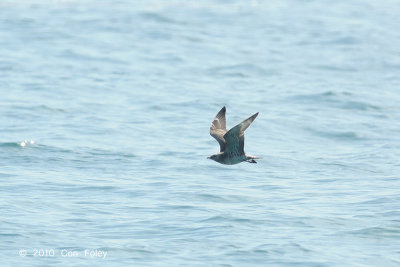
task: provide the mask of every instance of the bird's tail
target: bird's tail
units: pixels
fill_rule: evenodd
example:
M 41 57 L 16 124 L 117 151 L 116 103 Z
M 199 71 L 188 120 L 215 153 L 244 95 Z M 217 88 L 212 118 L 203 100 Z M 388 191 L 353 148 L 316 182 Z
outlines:
M 250 155 L 246 155 L 247 161 L 247 162 L 252 163 L 258 163 L 254 160 L 257 159 L 261 159 L 261 157 L 254 156 Z

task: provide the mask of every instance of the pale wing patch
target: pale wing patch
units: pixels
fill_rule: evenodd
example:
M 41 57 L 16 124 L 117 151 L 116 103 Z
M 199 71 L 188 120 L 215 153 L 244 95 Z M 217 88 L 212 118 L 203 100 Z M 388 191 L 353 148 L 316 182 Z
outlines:
M 225 116 L 226 110 L 225 105 L 218 113 L 215 118 L 211 124 L 210 129 L 210 135 L 214 137 L 218 142 L 220 145 L 220 152 L 223 152 L 225 149 L 225 140 L 223 136 L 225 135 L 226 131 L 226 121 Z

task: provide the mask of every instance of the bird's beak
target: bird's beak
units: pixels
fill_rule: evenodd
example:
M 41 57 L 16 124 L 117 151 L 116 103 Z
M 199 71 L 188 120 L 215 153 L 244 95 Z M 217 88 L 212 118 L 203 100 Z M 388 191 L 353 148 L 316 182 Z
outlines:
M 207 157 L 207 159 L 210 159 L 212 157 Z

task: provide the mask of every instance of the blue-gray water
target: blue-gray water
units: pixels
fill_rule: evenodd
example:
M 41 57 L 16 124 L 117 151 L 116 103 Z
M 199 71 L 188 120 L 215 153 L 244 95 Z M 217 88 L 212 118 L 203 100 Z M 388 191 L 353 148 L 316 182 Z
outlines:
M 343 266 L 400 266 L 400 105 L 400 5 L 399 1 L 357 0 L 323 1 L 152 1 L 1 1 L 0 10 L 0 266 L 262 266 L 268 265 Z M 205 158 L 218 151 L 218 144 L 209 134 L 209 124 L 223 105 L 227 105 L 227 123 L 230 128 L 259 110 L 260 114 L 246 132 L 246 152 L 263 158 L 256 164 L 221 165 Z M 84 255 L 85 249 L 108 252 L 105 260 Z M 39 256 L 39 249 L 53 251 L 55 255 Z M 75 257 L 64 257 L 66 252 L 74 253 Z M 28 254 L 19 256 L 21 250 Z

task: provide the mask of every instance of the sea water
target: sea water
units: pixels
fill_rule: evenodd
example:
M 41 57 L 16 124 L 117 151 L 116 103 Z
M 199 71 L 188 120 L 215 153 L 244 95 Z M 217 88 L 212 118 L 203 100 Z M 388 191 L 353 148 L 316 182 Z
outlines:
M 323 1 L 149 1 L 5 0 L 0 5 L 0 266 L 291 266 L 400 266 L 400 30 L 400 3 L 396 1 L 357 0 Z M 206 157 L 219 151 L 218 143 L 209 135 L 209 125 L 222 106 L 227 106 L 227 126 L 232 127 L 256 112 L 261 113 L 246 131 L 246 152 L 261 157 L 257 164 L 220 165 Z

